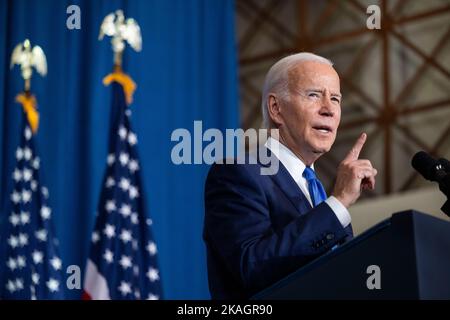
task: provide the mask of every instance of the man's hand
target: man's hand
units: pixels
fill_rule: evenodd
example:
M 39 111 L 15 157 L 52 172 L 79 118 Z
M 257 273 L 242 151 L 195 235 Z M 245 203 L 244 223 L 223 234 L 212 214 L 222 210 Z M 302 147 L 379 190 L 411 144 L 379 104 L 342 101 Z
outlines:
M 348 208 L 352 204 L 359 198 L 362 190 L 368 189 L 373 190 L 375 187 L 375 177 L 377 173 L 377 170 L 373 168 L 371 162 L 365 159 L 358 159 L 362 148 L 366 140 L 367 136 L 365 133 L 362 133 L 351 150 L 340 164 L 338 168 L 335 186 L 332 195 L 336 197 L 344 206 Z

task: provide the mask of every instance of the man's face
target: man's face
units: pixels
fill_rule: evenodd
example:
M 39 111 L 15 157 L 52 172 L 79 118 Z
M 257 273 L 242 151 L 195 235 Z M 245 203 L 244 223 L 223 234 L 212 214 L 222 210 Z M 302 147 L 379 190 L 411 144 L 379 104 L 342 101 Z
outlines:
M 324 63 L 307 61 L 301 63 L 289 71 L 289 86 L 290 98 L 281 102 L 280 113 L 281 122 L 280 131 L 281 137 L 294 152 L 300 155 L 303 160 L 310 160 L 314 161 L 323 154 L 329 151 L 334 142 L 341 115 L 341 103 L 340 84 L 339 77 L 334 68 Z

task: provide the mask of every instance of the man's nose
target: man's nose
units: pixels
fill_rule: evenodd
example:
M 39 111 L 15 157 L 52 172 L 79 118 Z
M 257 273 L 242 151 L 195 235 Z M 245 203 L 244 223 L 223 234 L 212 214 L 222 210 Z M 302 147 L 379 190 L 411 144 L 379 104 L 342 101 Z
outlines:
M 321 103 L 321 107 L 319 111 L 319 114 L 323 116 L 333 117 L 335 114 L 334 106 L 331 101 L 329 97 L 324 96 Z

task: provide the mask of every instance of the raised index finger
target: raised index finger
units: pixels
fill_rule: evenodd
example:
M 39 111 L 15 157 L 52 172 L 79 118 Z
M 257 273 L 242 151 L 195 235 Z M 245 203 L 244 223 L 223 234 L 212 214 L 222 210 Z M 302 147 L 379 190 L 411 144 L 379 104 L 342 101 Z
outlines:
M 365 143 L 367 136 L 367 134 L 366 133 L 362 133 L 352 148 L 349 152 L 344 159 L 344 161 L 353 161 L 358 159 L 363 146 Z

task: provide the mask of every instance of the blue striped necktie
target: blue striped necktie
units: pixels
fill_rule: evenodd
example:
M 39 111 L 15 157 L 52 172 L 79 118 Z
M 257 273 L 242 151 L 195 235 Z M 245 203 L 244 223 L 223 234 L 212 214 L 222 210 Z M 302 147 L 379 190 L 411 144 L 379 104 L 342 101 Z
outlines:
M 314 170 L 307 166 L 304 171 L 303 173 L 303 177 L 307 180 L 308 184 L 308 187 L 311 199 L 314 207 L 326 200 L 327 196 L 322 184 L 316 176 Z

